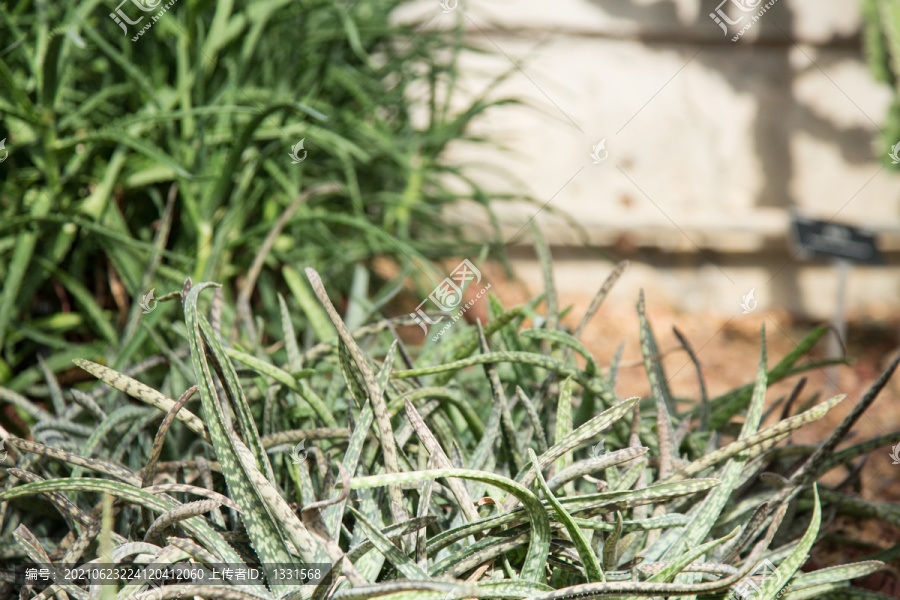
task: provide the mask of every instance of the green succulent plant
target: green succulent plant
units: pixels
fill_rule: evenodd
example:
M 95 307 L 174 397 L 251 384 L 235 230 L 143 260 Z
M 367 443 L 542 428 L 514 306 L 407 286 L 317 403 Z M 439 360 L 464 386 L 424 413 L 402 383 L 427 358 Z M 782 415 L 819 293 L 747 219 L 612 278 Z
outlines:
M 110 16 L 116 0 L 64 0 L 49 3 L 27 0 L 0 4 L 4 48 L 0 49 L 0 138 L 5 139 L 0 177 L 0 383 L 19 392 L 44 380 L 37 353 L 56 374 L 70 367 L 73 357 L 90 357 L 113 364 L 136 363 L 159 350 L 142 326 L 141 300 L 150 290 L 177 289 L 186 277 L 222 283 L 228 304 L 246 318 L 236 326 L 252 341 L 276 330 L 257 332 L 250 311 L 276 323 L 280 308 L 268 289 L 289 279 L 282 265 L 307 264 L 317 267 L 334 292 L 372 300 L 361 315 L 376 311 L 401 290 L 394 282 L 381 281 L 365 267 L 380 257 L 394 262 L 404 277 L 419 279 L 433 260 L 470 251 L 454 226 L 441 216 L 444 210 L 462 199 L 485 209 L 505 194 L 487 194 L 445 156 L 448 146 L 486 143 L 470 131 L 473 120 L 509 100 L 478 95 L 461 97 L 458 81 L 460 57 L 479 51 L 464 40 L 459 14 L 443 16 L 429 27 L 401 21 L 396 14 L 406 0 L 234 0 L 179 0 L 135 42 Z M 129 19 L 150 23 L 133 2 L 119 5 Z M 305 159 L 298 163 L 290 155 L 302 139 Z
M 778 422 L 764 427 L 767 388 L 775 382 L 837 361 L 800 361 L 825 331 L 817 329 L 770 369 L 763 331 L 759 367 L 753 382 L 718 397 L 693 401 L 672 397 L 641 298 L 637 319 L 652 396 L 622 399 L 616 391 L 618 360 L 603 370 L 578 338 L 625 265 L 616 268 L 573 334 L 559 326 L 559 312 L 546 316 L 538 328 L 523 328 L 541 301 L 558 310 L 548 262 L 548 292 L 524 306 L 507 309 L 489 295 L 490 319 L 483 325 L 456 321 L 438 341 L 408 348 L 395 329 L 415 323 L 410 317 L 382 319 L 351 331 L 333 304 L 317 272 L 306 271 L 316 303 L 305 303 L 302 318 L 279 296 L 283 345 L 275 349 L 242 348 L 224 343 L 221 300 L 212 283 L 186 284 L 179 294 L 184 312 L 183 346 L 119 371 L 84 359 L 75 362 L 106 385 L 63 392 L 49 371 L 47 407 L 2 387 L 0 394 L 29 424 L 29 437 L 7 437 L 0 551 L 5 563 L 91 565 L 113 555 L 121 564 L 228 563 L 234 565 L 325 565 L 330 575 L 318 585 L 266 584 L 218 587 L 179 583 L 147 590 L 144 582 L 131 583 L 107 597 L 148 599 L 193 594 L 212 599 L 524 598 L 567 600 L 598 598 L 719 598 L 752 594 L 754 598 L 888 598 L 848 584 L 881 568 L 887 553 L 810 572 L 801 571 L 828 518 L 847 510 L 897 523 L 900 518 L 894 505 L 877 505 L 817 482 L 824 472 L 900 440 L 897 433 L 834 451 L 886 383 L 900 359 L 896 359 L 821 446 L 778 445 L 792 432 L 830 412 L 844 397 L 811 403 L 791 415 L 796 392 Z M 78 600 L 115 589 L 56 579 L 39 597 L 61 591 Z M 295 324 L 304 323 L 310 335 L 299 336 Z M 290 451 L 303 441 L 305 454 Z M 20 597 L 38 597 L 30 587 Z
M 861 5 L 863 20 L 863 45 L 870 71 L 876 80 L 889 86 L 892 91 L 892 99 L 878 143 L 884 150 L 879 153 L 884 163 L 894 168 L 899 164 L 900 142 L 900 89 L 898 85 L 900 70 L 900 41 L 900 3 L 895 0 L 864 0 Z

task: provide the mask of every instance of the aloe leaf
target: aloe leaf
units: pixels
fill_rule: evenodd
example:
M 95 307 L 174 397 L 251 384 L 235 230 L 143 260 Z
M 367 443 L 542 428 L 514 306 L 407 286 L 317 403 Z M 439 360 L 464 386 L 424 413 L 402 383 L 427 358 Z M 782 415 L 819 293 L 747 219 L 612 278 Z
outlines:
M 547 313 L 546 320 L 546 329 L 553 331 L 558 330 L 559 314 L 557 294 L 554 282 L 552 264 L 552 257 L 549 246 L 546 241 L 539 228 L 536 221 L 532 219 L 530 223 L 534 239 L 534 245 L 540 262 L 542 273 L 546 298 Z
M 802 485 L 806 485 L 810 483 L 817 477 L 822 474 L 822 466 L 858 420 L 869 406 L 873 403 L 887 383 L 900 363 L 900 353 L 898 353 L 887 367 L 862 397 L 859 402 L 855 404 L 850 412 L 824 442 L 790 479 Z
M 154 389 L 128 376 L 113 370 L 105 366 L 83 359 L 73 359 L 75 364 L 113 388 L 154 407 L 167 414 L 175 405 L 175 401 Z M 177 419 L 182 422 L 192 431 L 209 442 L 209 436 L 202 420 L 187 409 L 182 408 L 176 415 Z
M 667 384 L 667 380 L 662 365 L 662 358 L 648 319 L 646 315 L 646 307 L 643 289 L 640 293 L 637 308 L 639 318 L 641 347 L 645 369 L 654 394 L 655 402 L 665 402 L 665 408 L 668 414 L 674 414 L 674 407 L 671 394 Z
M 341 340 L 347 347 L 363 379 L 367 394 L 373 409 L 381 438 L 382 447 L 384 451 L 385 467 L 388 474 L 397 473 L 399 469 L 395 439 L 386 406 L 383 393 L 379 386 L 366 358 L 361 351 L 332 304 L 316 271 L 307 267 L 306 272 L 315 293 L 339 334 Z M 401 489 L 391 484 L 388 489 L 391 502 L 391 511 L 396 522 L 407 519 L 403 506 Z
M 93 430 L 81 449 L 81 454 L 88 458 L 92 456 L 96 448 L 102 444 L 107 436 L 117 427 L 122 424 L 139 419 L 148 415 L 149 409 L 141 406 L 133 406 L 125 405 L 110 414 L 97 426 Z M 83 471 L 82 467 L 76 466 L 72 473 L 72 477 L 79 477 Z
M 812 518 L 808 529 L 792 552 L 776 569 L 773 576 L 768 577 L 762 584 L 759 594 L 761 600 L 775 600 L 779 591 L 784 587 L 802 565 L 806 562 L 808 553 L 816 539 L 821 521 L 821 506 L 819 500 L 817 485 L 813 484 L 814 508 Z
M 365 387 L 352 365 L 352 357 L 346 345 L 342 340 L 338 340 L 338 358 L 341 371 L 349 393 L 357 406 L 361 406 L 367 397 Z
M 408 378 L 447 372 L 454 372 L 465 367 L 489 363 L 501 363 L 506 362 L 536 366 L 552 371 L 561 377 L 570 377 L 584 387 L 599 396 L 609 405 L 615 404 L 617 400 L 605 380 L 597 376 L 592 376 L 583 371 L 574 368 L 563 362 L 535 353 L 512 351 L 504 351 L 485 354 L 436 366 L 407 370 L 398 371 L 393 374 L 394 378 Z
M 584 344 L 577 340 L 574 336 L 562 331 L 542 329 L 528 329 L 519 334 L 521 338 L 526 339 L 548 340 L 559 344 L 576 351 L 580 355 L 595 368 L 593 372 L 599 373 L 599 367 L 596 363 L 593 356 Z
M 500 329 L 519 317 L 523 309 L 522 307 L 515 307 L 508 310 L 487 323 L 483 329 L 485 337 L 489 338 Z M 453 355 L 453 361 L 460 361 L 469 356 L 479 348 L 479 340 L 477 332 L 473 331 L 469 337 L 471 338 L 462 345 L 459 348 Z M 440 377 L 436 378 L 436 385 L 441 387 L 451 380 L 453 374 L 459 368 L 447 369 Z
M 13 532 L 13 536 L 16 542 L 34 562 L 49 570 L 51 577 L 60 588 L 65 592 L 80 600 L 87 600 L 87 593 L 80 588 L 70 583 L 52 562 L 46 551 L 42 548 L 38 539 L 25 525 L 21 524 Z
M 25 452 L 31 452 L 59 460 L 119 479 L 132 485 L 140 485 L 140 478 L 130 471 L 120 466 L 99 459 L 82 457 L 73 453 L 43 445 L 36 442 L 10 437 L 6 441 L 15 448 Z
M 693 511 L 693 520 L 685 530 L 681 538 L 664 552 L 663 557 L 677 557 L 689 548 L 700 544 L 715 524 L 731 496 L 735 485 L 748 459 L 745 451 L 728 462 L 721 477 L 722 485 L 713 490 L 702 504 Z M 754 392 L 747 416 L 738 439 L 746 439 L 757 431 L 762 414 L 767 386 L 765 327 L 761 332 L 762 347 Z M 647 552 L 648 558 L 653 559 L 654 548 Z
M 538 582 L 543 579 L 543 570 L 547 560 L 550 538 L 550 527 L 547 514 L 539 500 L 523 486 L 509 479 L 489 473 L 466 469 L 434 469 L 424 471 L 400 473 L 353 478 L 351 482 L 351 489 L 365 489 L 409 482 L 420 481 L 442 477 L 456 477 L 478 481 L 497 487 L 513 495 L 523 504 L 531 522 L 532 536 L 522 570 L 522 577 L 529 581 Z
M 619 491 L 572 497 L 559 498 L 560 503 L 564 505 L 569 513 L 584 512 L 600 514 L 680 497 L 706 491 L 722 483 L 717 479 L 695 479 L 671 484 L 661 484 L 633 491 Z M 429 541 L 428 548 L 429 554 L 436 552 L 461 539 L 487 529 L 491 529 L 505 525 L 522 518 L 525 508 L 518 508 L 469 524 L 450 529 L 435 536 Z M 673 527 L 679 524 L 673 521 Z
M 723 460 L 730 458 L 763 442 L 775 438 L 782 438 L 806 424 L 818 420 L 847 397 L 842 394 L 822 403 L 807 411 L 784 420 L 765 428 L 754 434 L 737 440 L 718 450 L 702 457 L 693 462 L 670 477 L 669 481 L 693 476 Z
M 721 538 L 700 545 L 690 549 L 684 556 L 680 557 L 671 564 L 649 578 L 648 581 L 658 581 L 662 582 L 671 580 L 689 565 L 704 555 L 717 546 L 733 539 L 740 533 L 741 528 L 737 527 Z
M 835 600 L 843 598 L 849 599 L 855 596 L 852 594 L 844 595 L 842 592 L 850 586 L 848 581 L 834 583 L 829 583 L 793 591 L 791 591 L 792 585 L 789 586 L 780 598 L 782 600 L 807 600 L 815 598 L 828 598 L 828 600 Z M 860 592 L 874 594 L 868 598 L 871 600 L 886 600 L 891 597 L 867 590 L 857 590 Z M 868 596 L 859 596 L 860 600 Z M 852 592 L 858 591 L 853 588 Z
M 374 413 L 368 400 L 359 415 L 355 428 L 351 432 L 349 443 L 342 462 L 351 476 L 356 472 L 364 444 L 374 420 Z M 326 508 L 325 523 L 333 538 L 337 538 L 346 503 L 345 501 Z M 339 497 L 340 492 L 336 491 L 331 494 L 333 498 Z
M 452 468 L 451 462 L 433 434 L 428 428 L 422 417 L 412 404 L 407 400 L 405 404 L 406 413 L 419 438 L 427 450 L 436 468 Z M 480 517 L 475 507 L 472 499 L 465 487 L 458 480 L 450 478 L 447 482 L 462 512 L 469 522 L 479 521 Z
M 754 392 L 755 384 L 749 384 L 710 400 L 709 404 L 710 418 L 709 425 L 712 430 L 718 430 L 736 414 L 745 407 L 750 400 Z M 798 360 L 808 352 L 829 329 L 823 326 L 815 329 L 811 332 L 787 355 L 774 367 L 767 374 L 767 382 L 771 385 L 798 371 L 794 366 Z M 699 411 L 699 407 L 694 409 Z
M 517 386 L 516 391 L 519 401 L 525 410 L 528 418 L 535 432 L 539 452 L 545 452 L 549 447 L 543 425 L 536 409 L 521 387 Z
M 631 447 L 616 451 L 609 452 L 574 463 L 554 476 L 547 482 L 550 489 L 554 491 L 566 483 L 594 472 L 627 462 L 639 457 L 646 453 L 649 448 L 643 447 Z
M 624 260 L 619 262 L 604 282 L 592 301 L 578 325 L 574 331 L 573 336 L 576 339 L 580 339 L 588 323 L 600 307 L 607 296 L 626 269 L 630 261 Z
M 822 465 L 821 470 L 823 473 L 838 465 L 845 465 L 850 464 L 852 460 L 879 448 L 900 443 L 900 432 L 893 432 L 893 433 L 882 435 L 839 451 L 834 452 Z M 0 395 L 2 395 L 2 388 L 0 388 Z M 896 452 L 900 454 L 900 447 Z
M 209 430 L 209 434 L 233 498 L 241 508 L 241 517 L 261 562 L 272 564 L 286 564 L 292 562 L 291 552 L 284 538 L 283 533 L 257 486 L 246 462 L 239 457 L 234 436 L 230 433 L 229 428 L 206 355 L 201 329 L 202 318 L 197 307 L 200 292 L 213 284 L 202 283 L 192 287 L 185 298 L 185 318 L 190 340 L 192 364 L 198 377 L 204 420 Z M 281 585 L 276 587 L 281 591 L 295 587 Z
M 361 513 L 352 507 L 348 507 L 356 519 L 356 523 L 363 529 L 368 539 L 387 559 L 393 565 L 406 577 L 413 580 L 418 579 L 429 580 L 430 576 L 403 552 L 399 549 L 373 524 Z
M 15 391 L 0 386 L 0 400 L 11 405 L 27 414 L 29 418 L 39 421 L 51 420 L 56 417 L 52 414 Z
M 414 517 L 402 523 L 391 525 L 380 530 L 389 540 L 397 539 L 435 523 L 438 517 L 432 516 Z M 352 546 L 346 555 L 352 562 L 356 562 L 374 548 L 374 544 L 367 539 L 356 546 Z
M 884 567 L 884 562 L 872 560 L 822 568 L 810 573 L 800 573 L 791 580 L 789 588 L 792 592 L 829 583 L 847 582 L 849 580 L 864 577 L 876 572 Z
M 328 316 L 317 301 L 298 272 L 289 266 L 284 266 L 282 272 L 286 283 L 309 321 L 318 340 L 324 342 L 331 340 L 336 336 Z
M 608 571 L 614 570 L 618 564 L 619 556 L 619 550 L 618 546 L 624 530 L 623 519 L 620 512 L 616 510 L 614 528 L 604 540 L 602 553 L 603 559 L 603 567 Z
M 487 421 L 483 435 L 471 456 L 470 463 L 473 469 L 483 469 L 493 458 L 497 441 L 500 437 L 500 433 L 502 409 L 499 403 L 491 403 L 491 411 Z
M 281 315 L 283 336 L 284 336 L 285 348 L 288 359 L 288 365 L 292 371 L 297 371 L 303 368 L 303 364 L 302 357 L 288 307 L 283 295 L 279 293 L 278 298 Z
M 429 399 L 435 399 L 441 402 L 445 412 L 449 409 L 447 404 L 458 410 L 475 438 L 480 440 L 484 433 L 484 426 L 471 402 L 461 393 L 457 390 L 450 388 L 423 387 L 407 393 L 399 397 L 389 405 L 389 411 L 393 416 L 400 410 L 406 399 L 415 404 L 418 400 Z M 390 372 L 386 376 L 390 378 Z
M 566 378 L 560 385 L 560 390 L 556 413 L 556 426 L 554 438 L 554 442 L 557 443 L 571 433 L 573 428 L 572 417 L 572 383 L 571 378 Z M 568 450 L 555 460 L 555 473 L 560 473 L 573 463 L 574 458 L 572 450 Z
M 489 565 L 491 561 L 505 561 L 507 554 L 528 543 L 529 532 L 520 527 L 514 531 L 507 531 L 503 537 L 486 537 L 470 545 L 465 545 L 456 551 L 433 563 L 429 568 L 429 572 L 435 577 L 462 577 L 468 572 Z
M 632 520 L 628 521 L 622 521 L 622 531 L 625 533 L 636 531 L 645 531 L 651 529 L 683 526 L 689 523 L 689 519 L 683 515 L 670 514 L 662 517 L 650 518 L 639 521 Z M 573 521 L 581 527 L 587 529 L 591 529 L 601 531 L 613 532 L 618 527 L 618 523 L 610 523 L 589 519 L 573 517 Z
M 544 496 L 553 508 L 575 545 L 576 549 L 584 567 L 589 581 L 606 581 L 602 568 L 588 541 L 581 530 L 560 502 L 555 497 L 544 479 L 539 466 L 539 459 L 532 449 L 528 449 L 529 457 L 538 483 Z M 619 516 L 619 524 L 622 518 Z
M 171 499 L 123 483 L 91 478 L 60 478 L 16 486 L 0 493 L 0 501 L 7 501 L 52 492 L 66 492 L 70 491 L 104 493 L 160 513 L 176 508 L 178 504 Z M 180 523 L 182 527 L 207 549 L 216 555 L 220 562 L 241 565 L 245 562 L 240 556 L 206 521 L 203 517 L 194 517 Z M 267 598 L 271 596 L 262 585 L 254 584 L 250 588 L 260 597 Z
M 490 363 L 483 364 L 489 383 L 493 398 L 500 408 L 500 428 L 510 472 L 516 472 L 520 467 L 522 460 L 515 428 L 509 408 L 505 393 L 496 369 L 494 365 Z M 482 352 L 489 353 L 489 347 L 480 322 L 477 322 L 477 329 Z
M 634 405 L 640 401 L 640 397 L 634 397 L 622 401 L 596 416 L 586 423 L 561 438 L 545 453 L 540 456 L 542 467 L 545 468 L 555 459 L 589 440 L 620 419 L 631 410 Z M 533 479 L 529 478 L 529 484 Z
M 293 391 L 300 393 L 301 389 L 298 383 L 298 379 L 309 378 L 315 372 L 311 369 L 299 369 L 294 372 L 290 373 L 266 361 L 236 349 L 230 348 L 225 348 L 225 352 L 228 357 L 237 360 L 247 366 L 261 374 L 272 378 L 284 385 Z
M 55 414 L 62 416 L 65 412 L 66 407 L 62 391 L 56 378 L 52 371 L 48 366 L 42 355 L 39 354 L 37 357 L 39 365 L 44 374 L 50 396 L 51 402 L 54 408 Z
M 227 356 L 242 363 L 256 371 L 273 379 L 300 395 L 323 421 L 329 427 L 339 427 L 332 413 L 324 404 L 319 397 L 303 386 L 299 380 L 307 378 L 313 374 L 313 370 L 305 369 L 290 373 L 274 365 L 256 357 L 232 348 L 226 348 L 225 352 Z
M 673 332 L 688 355 L 696 371 L 700 390 L 699 413 L 700 422 L 699 425 L 701 431 L 708 431 L 709 411 L 709 400 L 707 390 L 700 363 L 691 345 L 683 333 L 673 326 Z

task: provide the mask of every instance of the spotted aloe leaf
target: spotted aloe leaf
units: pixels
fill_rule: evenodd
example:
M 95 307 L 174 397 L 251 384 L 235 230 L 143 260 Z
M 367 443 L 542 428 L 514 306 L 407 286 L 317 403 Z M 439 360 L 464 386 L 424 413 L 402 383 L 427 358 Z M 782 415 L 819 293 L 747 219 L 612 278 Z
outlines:
M 690 547 L 700 544 L 710 531 L 725 507 L 734 490 L 735 486 L 748 459 L 746 450 L 738 454 L 727 463 L 721 476 L 722 484 L 710 493 L 705 502 L 692 511 L 693 520 L 680 539 L 665 550 L 663 555 L 674 558 L 680 556 Z M 767 385 L 765 330 L 762 331 L 762 347 L 755 388 L 746 419 L 738 439 L 744 440 L 757 432 L 762 415 Z M 649 559 L 653 560 L 655 549 L 647 554 Z
M 817 488 L 815 484 L 813 488 L 814 496 L 814 509 L 810 524 L 806 532 L 789 556 L 778 566 L 773 575 L 763 582 L 758 597 L 762 600 L 775 600 L 779 591 L 784 587 L 797 571 L 807 560 L 808 553 L 816 539 L 821 522 L 821 507 Z
M 244 407 L 234 406 L 235 412 L 245 418 L 244 410 L 248 410 L 231 363 L 217 343 L 214 334 L 210 340 L 200 331 L 209 327 L 200 313 L 197 305 L 200 292 L 215 284 L 201 283 L 192 287 L 185 299 L 184 306 L 193 366 L 198 378 L 203 417 L 232 497 L 241 509 L 241 516 L 252 544 L 261 562 L 271 564 L 287 564 L 293 562 L 291 550 L 280 527 L 264 497 L 254 482 L 256 474 L 251 472 L 249 463 L 241 460 L 234 435 L 224 412 L 222 402 L 218 395 L 213 374 L 206 353 L 206 347 L 216 355 L 216 360 L 232 402 L 237 404 L 244 403 Z M 276 585 L 273 590 L 279 594 L 293 590 L 296 586 Z M 271 469 L 263 451 L 264 468 L 270 473 Z M 256 433 L 254 426 L 250 435 L 245 428 L 244 433 L 249 437 Z
M 433 469 L 422 471 L 369 476 L 353 478 L 351 482 L 351 489 L 364 489 L 425 480 L 443 477 L 455 477 L 480 481 L 499 488 L 509 493 L 522 503 L 529 517 L 532 530 L 531 538 L 522 569 L 522 578 L 528 581 L 539 582 L 543 579 L 543 571 L 547 562 L 550 539 L 550 525 L 547 512 L 540 501 L 525 487 L 507 478 L 486 472 L 467 469 Z

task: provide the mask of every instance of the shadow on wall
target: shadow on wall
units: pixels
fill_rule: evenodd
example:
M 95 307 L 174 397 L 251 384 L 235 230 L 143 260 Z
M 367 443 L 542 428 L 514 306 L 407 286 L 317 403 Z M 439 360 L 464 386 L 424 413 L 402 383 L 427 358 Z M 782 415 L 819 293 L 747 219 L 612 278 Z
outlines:
M 688 54 L 697 53 L 693 60 L 718 73 L 735 91 L 758 98 L 752 141 L 765 178 L 755 200 L 756 206 L 791 210 L 802 205 L 792 194 L 790 186 L 794 167 L 790 141 L 799 134 L 804 134 L 823 143 L 837 148 L 848 163 L 861 166 L 872 161 L 872 132 L 858 126 L 841 127 L 817 114 L 785 90 L 795 90 L 797 82 L 807 71 L 829 71 L 845 58 L 848 47 L 861 52 L 860 35 L 836 36 L 815 45 L 817 53 L 800 68 L 791 66 L 790 52 L 803 52 L 792 37 L 797 18 L 787 0 L 780 0 L 754 25 L 755 39 L 741 39 L 739 43 L 732 43 L 734 25 L 720 42 L 706 35 L 698 36 L 686 26 L 683 34 L 673 38 L 641 33 L 639 37 L 649 48 L 656 44 L 684 44 Z M 639 23 L 676 23 L 680 22 L 676 1 L 666 0 L 649 5 L 613 0 L 591 0 L 592 4 L 607 14 Z M 772 275 L 780 284 L 772 287 L 777 305 L 792 306 L 801 293 L 797 281 L 801 265 L 792 260 L 788 265 L 774 265 Z M 698 20 L 708 22 L 710 28 L 717 28 L 708 15 L 724 4 L 721 0 L 703 0 Z M 765 61 L 765 68 L 760 68 L 759 61 Z M 716 107 L 710 107 L 713 119 Z

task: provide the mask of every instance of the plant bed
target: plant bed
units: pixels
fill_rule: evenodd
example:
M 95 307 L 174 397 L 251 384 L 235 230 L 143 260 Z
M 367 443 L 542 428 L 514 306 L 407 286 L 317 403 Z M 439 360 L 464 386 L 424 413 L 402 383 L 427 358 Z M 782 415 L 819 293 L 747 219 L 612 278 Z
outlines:
M 215 589 L 182 582 L 154 587 L 139 581 L 119 590 L 115 598 L 175 598 L 187 593 L 206 598 L 540 598 L 544 600 L 614 597 L 885 598 L 848 585 L 883 568 L 878 556 L 864 553 L 847 564 L 818 564 L 816 571 L 802 571 L 819 538 L 839 513 L 899 519 L 892 507 L 862 502 L 851 491 L 816 481 L 836 465 L 852 462 L 899 436 L 835 450 L 896 369 L 895 359 L 824 443 L 813 447 L 778 443 L 848 399 L 795 397 L 766 408 L 767 387 L 836 361 L 802 360 L 825 330 L 815 328 L 791 352 L 770 365 L 762 330 L 759 365 L 746 384 L 719 396 L 694 400 L 672 397 L 641 297 L 636 320 L 651 394 L 643 399 L 615 394 L 619 360 L 601 368 L 578 338 L 606 295 L 602 291 L 572 333 L 563 328 L 552 287 L 530 303 L 507 310 L 494 296 L 486 295 L 487 323 L 455 321 L 437 341 L 410 348 L 396 337 L 396 328 L 415 324 L 411 316 L 383 320 L 349 331 L 314 270 L 307 269 L 306 293 L 318 302 L 280 297 L 282 342 L 268 348 L 223 342 L 222 301 L 213 284 L 187 284 L 174 298 L 181 301 L 185 321 L 171 324 L 185 342 L 155 359 L 115 370 L 84 359 L 75 364 L 106 384 L 62 390 L 49 372 L 47 403 L 3 391 L 29 429 L 8 440 L 2 500 L 2 554 L 5 564 L 211 564 L 321 566 L 328 575 L 319 586 L 269 581 Z M 78 599 L 101 593 L 88 584 L 59 579 L 52 583 Z M 35 598 L 44 584 L 21 590 L 8 585 L 3 593 Z M 542 316 L 534 308 L 544 300 L 549 310 Z M 772 414 L 782 414 L 775 424 L 762 426 Z

